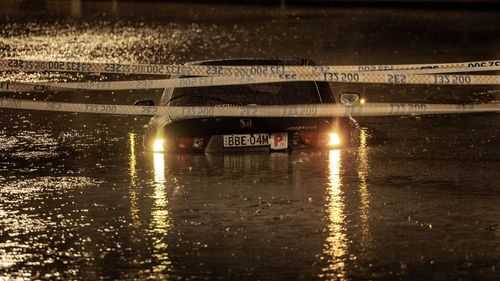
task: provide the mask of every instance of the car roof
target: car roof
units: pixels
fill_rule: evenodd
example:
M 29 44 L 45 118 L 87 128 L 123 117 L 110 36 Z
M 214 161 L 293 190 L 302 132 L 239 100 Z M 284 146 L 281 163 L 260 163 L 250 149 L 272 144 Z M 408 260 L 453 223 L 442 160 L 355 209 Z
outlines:
M 260 65 L 276 65 L 299 66 L 314 66 L 316 65 L 314 61 L 309 59 L 299 58 L 278 58 L 242 58 L 220 59 L 205 60 L 188 62 L 187 61 L 186 65 L 214 65 L 233 66 L 237 66 L 241 65 L 245 66 Z M 314 83 L 319 91 L 327 93 L 335 103 L 336 101 L 335 97 L 332 94 L 327 82 L 322 82 L 312 81 L 304 83 Z M 164 94 L 165 97 L 165 92 L 169 91 L 171 96 L 175 90 L 176 92 L 184 88 L 173 88 L 169 89 L 165 89 Z

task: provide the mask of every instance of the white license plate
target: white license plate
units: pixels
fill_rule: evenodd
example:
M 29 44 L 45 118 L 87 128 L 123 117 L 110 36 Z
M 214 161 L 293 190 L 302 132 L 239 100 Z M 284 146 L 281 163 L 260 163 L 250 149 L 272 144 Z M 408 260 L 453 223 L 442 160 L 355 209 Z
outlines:
M 223 135 L 223 147 L 244 147 L 261 146 L 265 146 L 269 145 L 269 134 L 236 134 L 232 135 Z

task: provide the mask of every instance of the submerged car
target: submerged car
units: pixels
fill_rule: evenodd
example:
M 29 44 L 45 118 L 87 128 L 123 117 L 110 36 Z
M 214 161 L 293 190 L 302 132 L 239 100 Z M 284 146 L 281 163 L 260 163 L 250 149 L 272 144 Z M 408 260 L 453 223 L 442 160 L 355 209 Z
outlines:
M 147 127 L 145 142 L 147 148 L 154 151 L 211 153 L 216 152 L 252 152 L 287 151 L 299 149 L 323 149 L 336 148 L 348 145 L 353 139 L 357 126 L 356 121 L 349 117 L 195 117 L 154 116 Z M 276 83 L 182 88 L 165 89 L 160 101 L 160 106 L 212 106 L 216 107 L 235 106 L 283 105 L 303 104 L 336 103 L 329 86 L 327 82 L 283 82 Z M 199 65 L 305 65 L 315 65 L 309 60 L 251 59 L 236 59 L 232 60 L 216 60 L 193 63 Z

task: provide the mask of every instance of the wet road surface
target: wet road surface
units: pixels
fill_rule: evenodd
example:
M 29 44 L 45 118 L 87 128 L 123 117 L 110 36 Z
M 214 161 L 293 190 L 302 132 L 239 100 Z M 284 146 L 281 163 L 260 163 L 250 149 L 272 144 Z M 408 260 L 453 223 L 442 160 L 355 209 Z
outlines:
M 0 120 L 0 279 L 121 279 L 360 280 L 498 280 L 500 276 L 500 131 L 498 114 L 433 117 L 361 118 L 358 145 L 338 150 L 264 154 L 178 155 L 146 152 L 141 144 L 147 118 L 7 110 L 1 109 Z M 307 57 L 324 64 L 415 63 L 497 59 L 500 42 L 499 18 L 496 11 L 407 10 L 275 8 L 127 3 L 118 7 L 85 4 L 80 11 L 69 11 L 39 8 L 29 15 L 14 8 L 2 11 L 0 49 L 3 57 L 157 63 L 181 63 L 194 60 L 239 57 Z M 368 101 L 463 102 L 478 98 L 470 93 L 496 89 L 491 87 L 396 86 L 332 84 L 335 94 L 347 89 L 361 91 Z M 160 98 L 160 91 L 99 93 L 90 91 L 78 93 L 30 94 L 5 94 L 1 96 L 63 101 L 130 104 L 139 98 Z M 2 79 L 39 81 L 112 80 L 124 77 L 91 75 L 3 73 Z

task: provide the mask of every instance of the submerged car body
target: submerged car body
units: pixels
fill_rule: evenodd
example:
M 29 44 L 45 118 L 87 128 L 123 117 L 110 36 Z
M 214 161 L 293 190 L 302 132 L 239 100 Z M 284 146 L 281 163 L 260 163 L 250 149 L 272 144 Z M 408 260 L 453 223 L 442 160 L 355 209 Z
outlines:
M 352 140 L 357 125 L 354 119 L 347 117 L 204 117 L 200 118 L 161 116 L 154 116 L 148 125 L 145 144 L 150 149 L 157 151 L 180 152 L 201 152 L 210 153 L 214 152 L 261 151 L 283 151 L 307 148 L 317 149 L 332 148 L 348 145 Z M 213 106 L 217 107 L 234 106 L 283 105 L 300 104 L 336 103 L 327 82 L 284 82 L 275 83 L 165 89 L 160 102 L 160 106 Z M 201 65 L 314 65 L 310 60 L 248 59 L 238 59 L 236 60 L 227 60 L 207 61 L 195 63 Z

